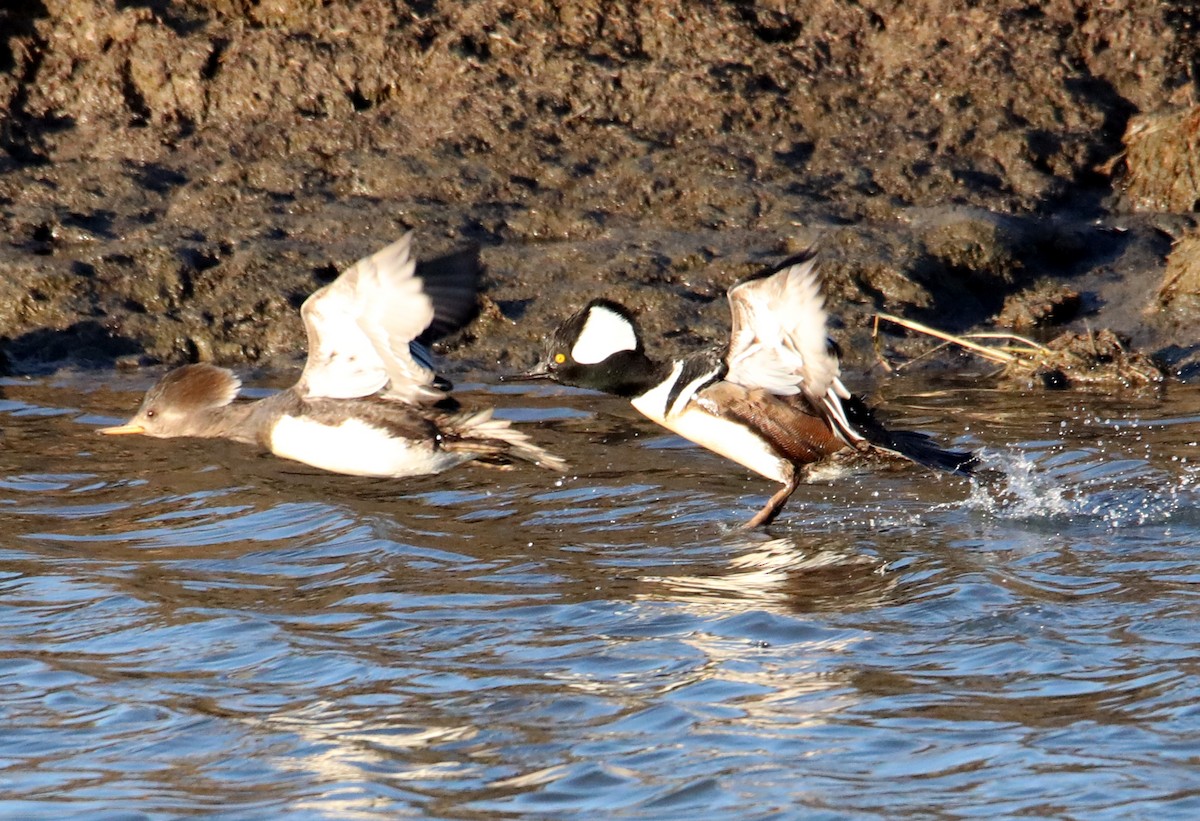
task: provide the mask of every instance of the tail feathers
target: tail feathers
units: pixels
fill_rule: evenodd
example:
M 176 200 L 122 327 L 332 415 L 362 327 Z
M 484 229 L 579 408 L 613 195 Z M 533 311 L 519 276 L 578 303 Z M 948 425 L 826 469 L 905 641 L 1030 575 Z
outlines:
M 921 465 L 943 471 L 969 475 L 973 472 L 979 461 L 976 455 L 970 452 L 948 450 L 939 446 L 926 434 L 904 430 L 890 431 L 889 444 L 875 443 L 879 446 L 899 454 Z
M 485 459 L 504 461 L 511 458 L 517 458 L 547 469 L 565 471 L 568 467 L 567 462 L 537 445 L 522 431 L 515 428 L 506 420 L 494 419 L 490 409 L 453 416 L 453 428 L 457 439 L 444 443 L 447 449 L 473 452 Z
M 889 430 L 882 425 L 868 406 L 857 397 L 853 396 L 842 402 L 848 420 L 857 432 L 873 446 L 901 456 L 923 466 L 948 472 L 970 475 L 979 463 L 978 457 L 971 452 L 947 450 L 939 446 L 926 434 L 904 430 Z

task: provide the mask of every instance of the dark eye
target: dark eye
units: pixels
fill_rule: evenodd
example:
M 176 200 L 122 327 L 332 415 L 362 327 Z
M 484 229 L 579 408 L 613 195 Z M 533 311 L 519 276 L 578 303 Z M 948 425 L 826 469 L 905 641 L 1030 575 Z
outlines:
M 155 418 L 157 411 L 154 409 L 148 409 L 145 413 L 146 418 Z

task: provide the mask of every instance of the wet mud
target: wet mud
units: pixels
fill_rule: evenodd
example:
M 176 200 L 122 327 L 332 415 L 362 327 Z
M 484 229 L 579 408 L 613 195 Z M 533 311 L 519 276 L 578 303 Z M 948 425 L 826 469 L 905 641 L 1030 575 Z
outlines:
M 1009 326 L 1046 339 L 1104 329 L 1175 378 L 1193 376 L 1198 346 L 1194 251 L 1200 179 L 1196 158 L 1200 12 L 1190 3 L 1155 0 L 977 4 L 966 0 L 864 3 L 623 3 L 604 0 L 316 3 L 296 1 L 36 0 L 0 9 L 0 330 L 9 366 L 16 371 L 196 361 L 287 367 L 304 351 L 298 304 L 348 264 L 414 227 L 424 258 L 477 242 L 488 267 L 481 317 L 443 350 L 448 372 L 515 370 L 530 363 L 551 325 L 596 294 L 628 302 L 668 352 L 722 337 L 728 325 L 723 290 L 739 276 L 816 242 L 820 246 L 838 336 L 851 367 L 868 368 L 881 350 L 871 338 L 873 313 L 887 310 L 955 333 Z M 882 355 L 909 360 L 932 348 L 934 341 L 890 327 Z

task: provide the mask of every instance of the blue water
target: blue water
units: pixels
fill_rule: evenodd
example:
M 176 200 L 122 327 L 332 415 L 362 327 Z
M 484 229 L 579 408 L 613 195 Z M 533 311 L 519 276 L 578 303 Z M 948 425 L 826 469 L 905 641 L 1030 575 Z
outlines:
M 153 375 L 71 374 L 40 380 L 4 380 L 0 414 L 0 817 L 479 818 L 1195 817 L 1200 811 L 1200 390 L 1177 386 L 1162 396 L 1016 395 L 978 388 L 890 384 L 882 404 L 892 419 L 984 451 L 991 474 L 976 483 L 917 470 L 855 469 L 802 486 L 769 534 L 738 531 L 774 487 L 651 426 L 618 400 L 565 389 L 467 386 L 466 405 L 494 404 L 574 465 L 565 477 L 526 467 L 507 472 L 475 468 L 404 482 L 330 476 L 229 443 L 97 437 L 93 429 L 126 417 Z

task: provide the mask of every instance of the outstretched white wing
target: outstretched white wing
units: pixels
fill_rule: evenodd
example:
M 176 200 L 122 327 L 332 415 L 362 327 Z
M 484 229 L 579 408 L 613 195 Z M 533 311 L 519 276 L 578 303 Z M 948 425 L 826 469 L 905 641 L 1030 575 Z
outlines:
M 850 442 L 862 438 L 849 424 L 840 400 L 849 398 L 850 394 L 839 379 L 840 366 L 828 340 L 826 313 L 814 254 L 807 252 L 796 261 L 776 271 L 752 276 L 735 283 L 728 292 L 732 315 L 732 330 L 727 362 L 727 380 L 749 388 L 762 388 L 773 394 L 787 396 L 802 393 L 818 408 L 823 410 L 840 434 Z
M 733 322 L 727 363 L 729 367 L 727 379 L 747 387 L 760 387 L 778 395 L 791 395 L 801 392 L 814 396 L 824 395 L 839 374 L 839 362 L 829 350 L 824 300 L 815 268 L 814 256 L 769 274 L 743 279 L 730 288 L 728 293 Z
M 384 396 L 408 402 L 432 401 L 444 395 L 433 386 L 435 373 L 413 357 L 410 345 L 434 320 L 434 305 L 415 275 L 416 265 L 411 253 L 411 231 L 396 242 L 355 263 L 331 283 L 311 295 L 300 308 L 308 338 L 308 357 L 297 387 L 302 395 L 335 398 L 360 398 L 382 391 Z

